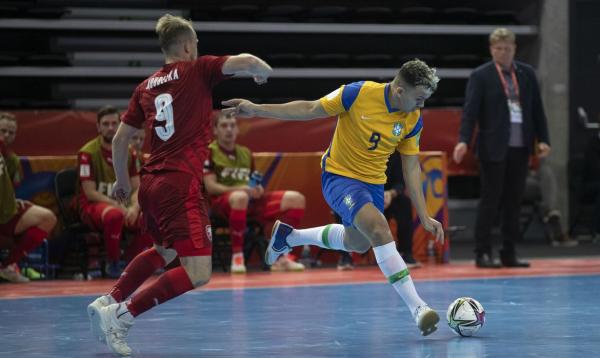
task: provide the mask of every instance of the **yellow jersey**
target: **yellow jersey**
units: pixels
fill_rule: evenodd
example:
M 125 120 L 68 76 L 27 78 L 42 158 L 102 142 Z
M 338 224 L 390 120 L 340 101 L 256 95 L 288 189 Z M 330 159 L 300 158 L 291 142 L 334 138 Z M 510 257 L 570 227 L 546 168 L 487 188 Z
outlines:
M 335 132 L 331 143 L 321 160 L 321 167 L 324 171 L 356 179 L 373 184 L 385 184 L 387 179 L 385 174 L 388 158 L 396 150 L 405 155 L 415 155 L 419 153 L 419 142 L 423 124 L 421 113 L 419 109 L 409 113 L 405 113 L 390 106 L 389 99 L 389 83 L 379 83 L 368 81 L 361 81 L 345 85 L 320 99 L 320 103 L 328 114 L 338 116 Z

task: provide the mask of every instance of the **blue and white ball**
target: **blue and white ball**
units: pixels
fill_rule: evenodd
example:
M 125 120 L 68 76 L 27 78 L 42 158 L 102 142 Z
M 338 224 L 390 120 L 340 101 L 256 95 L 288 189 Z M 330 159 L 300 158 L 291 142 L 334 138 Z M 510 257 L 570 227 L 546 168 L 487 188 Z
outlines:
M 485 311 L 481 304 L 475 299 L 468 297 L 462 297 L 457 299 L 449 305 L 447 312 L 447 321 L 449 326 L 454 333 L 460 336 L 466 337 L 475 335 L 482 327 L 485 321 Z

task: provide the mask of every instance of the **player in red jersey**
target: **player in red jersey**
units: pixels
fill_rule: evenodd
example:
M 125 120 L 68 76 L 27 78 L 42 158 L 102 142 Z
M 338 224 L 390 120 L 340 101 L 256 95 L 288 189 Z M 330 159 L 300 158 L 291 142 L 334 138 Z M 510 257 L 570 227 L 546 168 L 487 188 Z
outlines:
M 127 333 L 137 316 L 150 309 L 209 281 L 212 267 L 211 229 L 202 187 L 203 164 L 208 154 L 208 145 L 211 139 L 212 88 L 233 74 L 250 74 L 257 84 L 265 83 L 272 70 L 263 60 L 248 54 L 221 57 L 211 56 L 197 56 L 197 37 L 190 21 L 166 14 L 159 19 L 156 28 L 161 48 L 165 56 L 165 65 L 136 88 L 113 142 L 113 164 L 117 179 L 112 191 L 118 199 L 126 198 L 130 191 L 127 164 L 128 143 L 132 135 L 148 120 L 150 127 L 150 157 L 141 169 L 141 181 L 138 199 L 144 215 L 145 227 L 155 242 L 154 247 L 138 255 L 128 266 L 109 294 L 100 297 L 87 307 L 92 329 L 98 339 L 106 342 L 113 351 L 121 355 L 130 355 L 131 351 L 126 342 Z M 165 266 L 178 256 L 182 266 L 169 270 L 130 299 L 125 301 L 155 270 Z
M 78 207 L 81 220 L 90 227 L 103 232 L 107 259 L 105 267 L 105 274 L 111 278 L 119 278 L 121 271 L 119 260 L 121 256 L 120 247 L 123 229 L 133 234 L 132 239 L 124 253 L 123 257 L 127 262 L 145 249 L 152 245 L 152 240 L 141 232 L 141 222 L 142 216 L 137 198 L 137 192 L 140 181 L 136 155 L 133 148 L 127 157 L 132 193 L 126 203 L 122 205 L 111 198 L 113 184 L 116 179 L 112 165 L 112 141 L 120 122 L 120 113 L 115 107 L 105 106 L 97 112 L 97 127 L 99 135 L 85 144 L 78 152 Z

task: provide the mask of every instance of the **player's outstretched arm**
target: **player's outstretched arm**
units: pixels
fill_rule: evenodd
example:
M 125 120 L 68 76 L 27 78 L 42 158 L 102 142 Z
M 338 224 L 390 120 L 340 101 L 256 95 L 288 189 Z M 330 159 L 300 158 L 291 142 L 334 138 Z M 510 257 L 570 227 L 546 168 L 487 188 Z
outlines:
M 259 117 L 280 119 L 287 120 L 308 120 L 328 117 L 329 115 L 325 110 L 319 100 L 311 101 L 294 101 L 282 104 L 256 104 L 244 99 L 230 99 L 221 103 L 225 106 L 230 107 L 223 110 L 225 113 L 230 112 L 240 117 Z
M 419 164 L 418 155 L 401 155 L 403 172 L 406 186 L 410 197 L 422 224 L 424 229 L 432 233 L 438 242 L 444 242 L 444 234 L 442 224 L 431 217 L 428 213 L 426 208 L 426 204 L 422 188 L 420 162 Z
M 268 78 L 274 70 L 263 60 L 251 54 L 238 54 L 240 55 L 231 56 L 224 62 L 222 69 L 222 73 L 226 75 L 247 74 L 251 75 L 257 84 L 261 84 L 266 83 Z
M 116 181 L 113 187 L 113 195 L 119 202 L 124 203 L 128 201 L 131 191 L 131 186 L 128 169 L 128 163 L 129 145 L 131 137 L 136 133 L 138 129 L 125 123 L 121 122 L 112 142 L 112 148 L 113 166 L 116 177 Z

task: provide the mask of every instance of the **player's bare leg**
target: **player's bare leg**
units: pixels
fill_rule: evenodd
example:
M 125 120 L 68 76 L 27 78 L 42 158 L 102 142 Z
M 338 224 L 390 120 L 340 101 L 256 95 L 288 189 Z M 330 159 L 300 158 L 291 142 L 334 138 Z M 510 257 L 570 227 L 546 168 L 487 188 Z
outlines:
M 426 304 L 419 296 L 415 288 L 407 267 L 401 256 L 397 250 L 387 221 L 382 213 L 372 203 L 367 203 L 358 212 L 354 220 L 354 225 L 371 243 L 378 265 L 390 283 L 402 298 L 408 307 L 413 316 L 422 335 L 428 335 L 434 332 L 437 328 L 437 324 L 439 321 L 439 315 Z
M 353 222 L 355 229 L 336 224 L 311 229 L 295 230 L 290 226 L 284 223 L 276 222 L 265 258 L 267 262 L 274 260 L 280 255 L 289 252 L 292 247 L 307 244 L 338 250 L 361 252 L 366 252 L 369 247 L 373 248 L 378 265 L 386 277 L 407 305 L 423 335 L 428 335 L 436 330 L 439 317 L 418 295 L 406 265 L 397 250 L 386 219 L 380 211 L 371 203 L 367 203 L 358 211 Z
M 368 238 L 364 235 L 358 230 L 354 228 L 350 227 L 344 227 L 344 239 L 343 243 L 345 248 L 350 252 L 365 253 L 371 248 L 371 244 Z
M 36 227 L 48 233 L 53 229 L 57 221 L 56 216 L 50 210 L 43 207 L 36 205 L 34 205 L 26 211 L 18 222 L 15 228 L 15 234 L 18 235 L 22 234 L 27 229 L 32 227 Z

